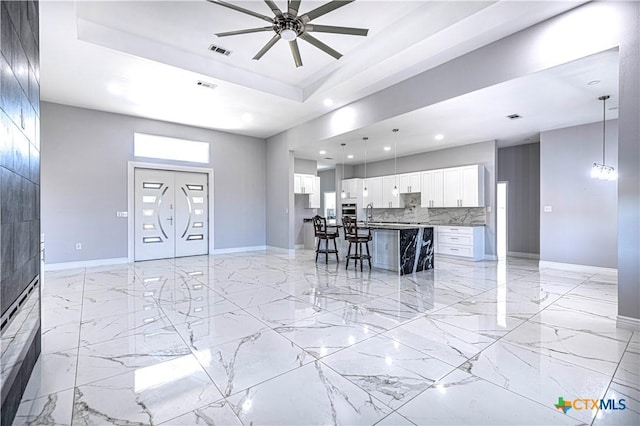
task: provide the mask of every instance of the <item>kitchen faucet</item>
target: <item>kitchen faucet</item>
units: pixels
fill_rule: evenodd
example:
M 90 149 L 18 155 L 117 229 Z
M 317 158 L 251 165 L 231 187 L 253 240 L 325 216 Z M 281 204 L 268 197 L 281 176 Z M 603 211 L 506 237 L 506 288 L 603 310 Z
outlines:
M 366 207 L 366 223 L 367 223 L 373 219 L 373 203 L 369 203 Z

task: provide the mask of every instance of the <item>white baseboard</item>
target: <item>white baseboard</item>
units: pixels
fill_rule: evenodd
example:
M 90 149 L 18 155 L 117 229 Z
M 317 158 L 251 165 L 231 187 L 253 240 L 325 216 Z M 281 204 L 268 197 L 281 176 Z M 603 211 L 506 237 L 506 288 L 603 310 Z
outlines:
M 509 251 L 508 253 L 507 251 L 507 256 L 512 257 L 522 258 L 533 259 L 539 260 L 540 256 L 539 257 L 539 253 L 533 253 L 519 252 Z
M 224 254 L 237 253 L 255 251 L 263 251 L 267 249 L 267 246 L 261 245 L 263 246 L 256 246 L 238 247 L 223 249 L 214 249 L 212 254 Z
M 304 244 L 296 244 L 295 247 L 295 249 L 304 249 Z
M 124 257 L 122 258 L 113 258 L 71 262 L 51 263 L 52 264 L 45 263 L 45 271 L 54 271 L 70 269 L 92 267 L 113 265 L 129 263 L 128 258 Z
M 627 329 L 640 332 L 640 319 L 634 318 L 618 315 L 617 318 L 617 327 L 620 328 Z
M 584 265 L 544 261 L 540 260 L 539 263 L 539 268 L 543 268 L 556 269 L 566 270 L 578 272 L 593 273 L 595 274 L 600 273 L 612 273 L 617 274 L 617 269 Z
M 274 251 L 280 253 L 292 255 L 296 254 L 295 253 L 295 249 L 289 249 L 272 246 L 266 246 L 266 249 L 270 251 Z
M 485 254 L 484 256 L 484 260 L 489 260 L 494 261 L 498 260 L 498 259 L 497 255 Z

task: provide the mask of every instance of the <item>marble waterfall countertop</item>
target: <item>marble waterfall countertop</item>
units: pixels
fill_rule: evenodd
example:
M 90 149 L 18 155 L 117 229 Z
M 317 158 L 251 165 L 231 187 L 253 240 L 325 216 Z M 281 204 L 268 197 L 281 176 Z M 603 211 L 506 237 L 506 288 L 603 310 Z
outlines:
M 452 223 L 438 224 L 424 223 L 388 222 L 369 222 L 366 224 L 363 222 L 358 222 L 358 226 L 366 226 L 372 229 L 410 229 L 431 227 L 440 226 L 462 226 L 466 227 L 487 226 L 483 224 L 456 224 Z

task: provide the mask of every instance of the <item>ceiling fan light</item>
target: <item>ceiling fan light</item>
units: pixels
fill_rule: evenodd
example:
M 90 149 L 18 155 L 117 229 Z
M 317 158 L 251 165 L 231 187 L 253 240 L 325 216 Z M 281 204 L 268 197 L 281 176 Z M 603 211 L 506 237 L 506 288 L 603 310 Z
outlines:
M 297 34 L 294 30 L 290 29 L 283 29 L 280 34 L 281 38 L 287 41 L 292 41 L 296 39 L 297 38 Z

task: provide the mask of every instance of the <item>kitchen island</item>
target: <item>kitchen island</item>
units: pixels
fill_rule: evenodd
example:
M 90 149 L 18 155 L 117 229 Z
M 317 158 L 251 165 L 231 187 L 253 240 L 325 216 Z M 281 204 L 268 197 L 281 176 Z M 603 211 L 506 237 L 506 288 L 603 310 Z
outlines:
M 373 238 L 372 243 L 372 266 L 397 272 L 401 275 L 410 274 L 421 271 L 433 269 L 434 265 L 434 227 L 427 225 L 376 223 L 371 223 L 367 225 L 371 230 Z

